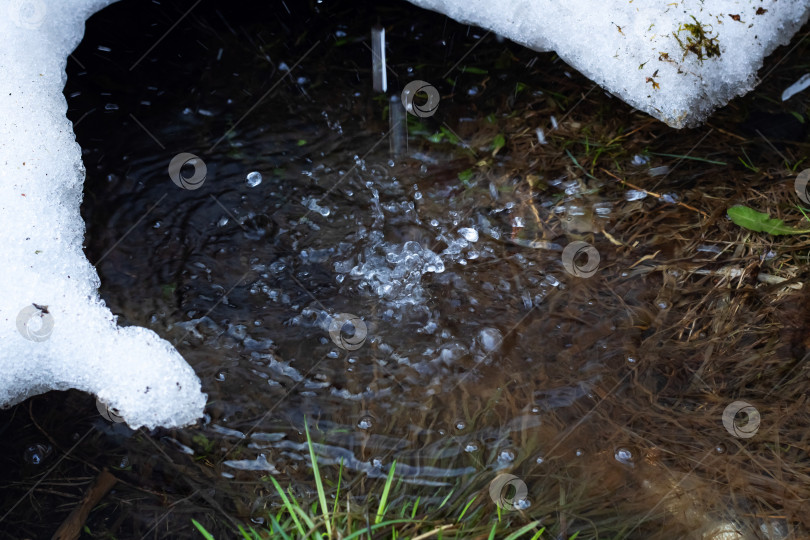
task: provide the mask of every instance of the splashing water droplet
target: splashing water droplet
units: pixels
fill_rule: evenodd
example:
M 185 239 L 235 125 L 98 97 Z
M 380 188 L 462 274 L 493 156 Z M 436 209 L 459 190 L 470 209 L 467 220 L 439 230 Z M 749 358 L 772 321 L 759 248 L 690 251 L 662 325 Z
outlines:
M 518 510 L 524 510 L 528 509 L 531 505 L 531 501 L 527 498 L 521 498 L 523 499 L 515 500 L 513 502 L 513 507 Z
M 511 462 L 515 460 L 516 456 L 514 451 L 510 449 L 506 449 L 501 451 L 498 455 L 498 461 L 505 462 Z
M 465 227 L 460 229 L 459 228 L 459 232 L 467 241 L 472 242 L 477 242 L 479 238 L 478 231 L 472 228 Z
M 485 352 L 489 353 L 494 351 L 500 346 L 503 339 L 502 334 L 497 329 L 491 328 L 484 328 L 479 332 L 478 341 Z
M 248 174 L 246 180 L 247 185 L 252 188 L 257 186 L 261 184 L 262 180 L 262 176 L 259 172 L 253 171 Z
M 364 430 L 368 430 L 372 428 L 373 426 L 373 421 L 372 417 L 368 416 L 363 416 L 359 421 L 357 425 L 357 427 Z
M 634 201 L 643 199 L 647 197 L 647 192 L 642 190 L 638 190 L 630 189 L 625 194 L 625 199 L 629 201 Z
M 638 155 L 634 155 L 632 162 L 633 165 L 639 166 L 647 164 L 650 160 L 651 159 L 647 156 Z

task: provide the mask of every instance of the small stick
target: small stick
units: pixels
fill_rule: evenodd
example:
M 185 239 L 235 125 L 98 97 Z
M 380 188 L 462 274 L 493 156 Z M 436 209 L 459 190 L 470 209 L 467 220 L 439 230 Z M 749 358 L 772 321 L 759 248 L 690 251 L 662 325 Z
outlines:
M 98 475 L 93 483 L 87 491 L 81 502 L 79 503 L 61 525 L 54 534 L 51 540 L 77 540 L 80 536 L 83 527 L 91 511 L 104 497 L 117 482 L 117 478 L 104 467 Z
M 645 189 L 628 182 L 620 178 L 604 168 L 600 168 L 603 172 L 624 184 L 636 190 L 643 191 L 648 194 L 654 197 L 658 198 L 662 198 L 662 195 Z M 674 202 L 678 205 L 699 213 L 708 219 L 710 217 L 707 213 L 703 211 L 681 202 Z

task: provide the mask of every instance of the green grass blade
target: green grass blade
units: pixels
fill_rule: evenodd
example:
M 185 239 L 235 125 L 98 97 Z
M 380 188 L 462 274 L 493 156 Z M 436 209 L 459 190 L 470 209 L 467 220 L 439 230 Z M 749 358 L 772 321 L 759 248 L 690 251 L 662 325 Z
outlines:
M 394 473 L 396 466 L 396 461 L 393 461 L 387 477 L 380 503 L 375 520 L 375 524 L 380 523 L 382 520 L 393 480 Z
M 493 525 L 489 535 L 488 540 L 495 540 L 496 529 L 498 524 L 497 522 L 495 523 L 493 523 Z
M 647 152 L 651 155 L 684 159 L 686 159 L 718 165 L 728 165 L 725 162 L 715 161 L 704 158 L 682 155 L 678 155 L 663 153 Z
M 292 504 L 286 494 L 277 481 L 274 477 L 270 477 L 271 480 L 274 486 L 281 497 L 284 505 L 295 523 L 298 530 L 302 536 L 305 534 L 305 530 L 299 520 Z
M 367 534 L 369 530 L 373 531 L 381 529 L 387 527 L 391 525 L 402 524 L 413 524 L 412 520 L 406 519 L 396 519 L 382 522 L 378 524 L 372 525 L 369 527 L 365 527 L 349 535 L 344 537 L 343 540 L 353 540 Z
M 204 538 L 206 540 L 215 540 L 214 536 L 209 533 L 201 524 L 194 519 L 190 519 L 193 524 L 198 530 Z
M 516 540 L 525 533 L 529 532 L 541 523 L 539 520 L 528 524 L 506 537 L 505 540 Z M 544 527 L 540 532 L 542 533 L 544 531 Z
M 238 529 L 240 533 L 245 540 L 253 540 L 253 538 L 252 537 L 248 535 L 247 531 L 240 525 L 238 525 Z
M 581 165 L 579 163 L 576 159 L 571 153 L 571 152 L 566 149 L 565 150 L 566 154 L 567 154 L 574 164 L 577 167 L 587 176 L 592 179 L 597 180 L 594 176 L 593 176 Z
M 414 519 L 421 499 L 421 496 L 418 496 L 414 504 L 414 506 L 411 513 L 411 518 Z
M 532 538 L 531 540 L 537 540 L 541 537 L 545 530 L 545 528 L 543 528 L 535 534 Z
M 305 419 L 305 428 L 308 446 L 312 464 L 313 474 L 315 478 L 318 495 L 327 532 L 328 537 L 332 538 L 332 530 L 325 493 L 316 458 L 310 435 L 306 418 Z
M 466 504 L 456 521 L 459 522 L 461 521 L 469 508 L 477 498 L 477 494 Z
M 448 501 L 453 494 L 455 490 L 454 488 L 444 499 L 441 503 L 438 508 L 441 509 Z
M 295 503 L 293 506 L 294 509 L 299 515 L 304 522 L 309 528 L 310 532 L 316 529 L 316 525 L 313 519 L 309 516 L 305 510 Z
M 338 504 L 339 500 L 341 484 L 342 480 L 342 475 L 344 463 L 344 459 L 341 457 L 340 461 L 340 465 L 338 473 L 338 480 L 337 489 L 335 495 L 335 500 L 332 515 L 333 520 L 337 512 Z
M 278 532 L 284 540 L 292 540 L 291 537 L 284 532 L 284 528 L 274 516 L 270 515 L 269 517 L 271 521 L 272 528 L 271 530 L 271 534 L 274 532 Z M 251 527 L 251 529 L 254 533 L 254 534 L 257 539 L 262 540 L 255 532 Z

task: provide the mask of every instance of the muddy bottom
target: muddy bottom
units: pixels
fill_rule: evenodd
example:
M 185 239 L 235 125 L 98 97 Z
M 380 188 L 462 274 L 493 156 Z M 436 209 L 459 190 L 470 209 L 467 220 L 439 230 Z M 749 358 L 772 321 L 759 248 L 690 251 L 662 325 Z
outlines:
M 787 56 L 755 93 L 731 103 L 700 129 L 676 131 L 614 99 L 550 53 L 537 53 L 401 2 L 276 5 L 242 11 L 220 3 L 140 4 L 125 0 L 90 19 L 86 38 L 69 61 L 66 97 L 88 172 L 82 214 L 87 223 L 86 253 L 100 275 L 102 296 L 123 325 L 146 326 L 174 344 L 199 375 L 208 398 L 205 418 L 190 429 L 134 432 L 99 415 L 92 397 L 76 392 L 47 394 L 0 413 L 3 502 L 2 538 L 48 538 L 76 504 L 98 470 L 107 466 L 120 481 L 87 520 L 87 538 L 197 538 L 193 517 L 219 538 L 234 538 L 236 522 L 262 527 L 281 504 L 270 475 L 307 502 L 316 496 L 305 432 L 306 423 L 331 494 L 341 466 L 343 489 L 363 505 L 396 463 L 397 505 L 418 504 L 436 515 L 471 504 L 466 520 L 519 526 L 540 519 L 548 538 L 800 538 L 810 533 L 807 386 L 807 237 L 749 233 L 726 219 L 726 208 L 741 203 L 800 225 L 793 179 L 807 164 L 806 95 L 781 104 L 777 95 L 807 70 L 798 64 L 809 46 L 802 34 L 768 61 L 763 73 Z M 391 124 L 392 97 L 413 79 L 433 84 L 442 99 L 432 115 L 399 114 L 408 126 Z M 370 29 L 377 21 L 386 26 L 389 93 L 372 90 Z M 174 183 L 166 170 L 180 153 L 191 153 L 206 167 L 205 179 L 188 185 L 191 167 Z M 492 489 L 505 473 L 515 475 L 515 491 Z M 391 136 L 406 134 L 406 148 L 395 146 Z M 444 537 L 472 537 L 456 528 Z

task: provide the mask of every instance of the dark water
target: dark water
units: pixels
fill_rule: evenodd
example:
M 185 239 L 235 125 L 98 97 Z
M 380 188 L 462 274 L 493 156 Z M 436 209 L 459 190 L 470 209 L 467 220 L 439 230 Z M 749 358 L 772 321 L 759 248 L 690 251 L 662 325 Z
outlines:
M 119 537 L 189 537 L 191 516 L 228 538 L 228 520 L 210 518 L 212 500 L 236 519 L 259 522 L 276 500 L 261 477 L 270 472 L 305 496 L 313 491 L 303 430 L 307 418 L 323 467 L 342 462 L 358 493 L 397 461 L 396 474 L 424 504 L 485 491 L 498 472 L 515 473 L 529 488 L 522 515 L 545 518 L 554 534 L 605 537 L 783 538 L 802 532 L 801 491 L 783 473 L 808 466 L 800 435 L 807 411 L 773 419 L 803 395 L 794 371 L 762 376 L 762 368 L 779 354 L 792 369 L 805 353 L 798 338 L 773 324 L 803 310 L 803 294 L 778 298 L 729 286 L 719 269 L 746 260 L 739 243 L 712 240 L 723 218 L 707 222 L 685 207 L 635 197 L 581 158 L 582 144 L 606 148 L 592 162 L 631 175 L 674 200 L 701 200 L 693 189 L 712 175 L 744 172 L 731 151 L 703 150 L 699 156 L 722 164 L 684 160 L 672 176 L 649 171 L 678 161 L 654 155 L 689 147 L 709 130 L 676 132 L 656 123 L 641 139 L 627 134 L 649 120 L 597 89 L 581 106 L 579 100 L 593 86 L 552 55 L 541 55 L 402 3 L 274 3 L 246 9 L 211 1 L 193 8 L 164 40 L 143 55 L 191 6 L 122 2 L 95 16 L 70 64 L 66 96 L 88 172 L 82 213 L 87 223 L 87 256 L 100 272 L 102 296 L 123 325 L 144 325 L 175 344 L 203 381 L 209 400 L 204 421 L 191 429 L 134 433 L 98 418 L 90 398 L 74 393 L 38 398 L 11 411 L 8 422 L 23 435 L 3 459 L 15 471 L 13 501 L 43 472 L 32 452 L 48 466 L 91 425 L 93 436 L 51 478 L 79 484 L 95 467 L 112 466 L 125 481 L 89 521 L 91 530 L 110 530 Z M 391 155 L 387 97 L 371 91 L 369 28 L 379 20 L 387 26 L 391 95 L 412 79 L 431 81 L 443 96 L 438 112 L 428 119 L 408 115 L 408 153 Z M 42 493 L 8 518 L 14 538 L 51 531 L 71 505 L 48 480 Z M 772 414 L 755 448 L 723 429 L 722 409 L 736 399 L 750 399 Z M 201 188 L 183 191 L 170 181 L 166 167 L 181 152 L 195 153 L 208 169 Z M 576 240 L 589 241 L 599 253 L 599 269 L 591 278 L 575 277 L 562 264 L 563 247 Z M 540 141 L 570 114 L 569 123 L 549 152 Z M 718 121 L 732 131 L 745 112 L 733 109 Z M 748 151 L 765 160 L 770 150 L 759 146 Z M 48 516 L 41 528 L 31 522 L 39 513 Z M 761 365 L 750 365 L 752 350 L 761 355 Z M 502 149 L 496 139 L 501 133 L 511 134 Z M 335 321 L 361 319 L 353 328 Z

